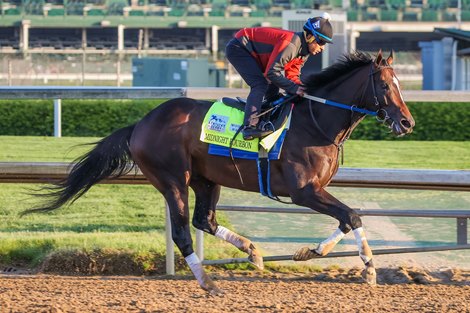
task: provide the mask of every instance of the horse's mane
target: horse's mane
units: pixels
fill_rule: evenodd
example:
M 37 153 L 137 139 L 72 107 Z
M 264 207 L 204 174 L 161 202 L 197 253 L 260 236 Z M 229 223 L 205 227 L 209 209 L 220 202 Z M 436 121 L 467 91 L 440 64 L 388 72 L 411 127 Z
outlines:
M 302 77 L 302 82 L 310 88 L 316 88 L 324 86 L 337 79 L 341 76 L 350 72 L 362 66 L 370 64 L 373 60 L 370 54 L 360 51 L 356 51 L 349 54 L 343 55 L 337 62 L 317 73 L 312 73 Z

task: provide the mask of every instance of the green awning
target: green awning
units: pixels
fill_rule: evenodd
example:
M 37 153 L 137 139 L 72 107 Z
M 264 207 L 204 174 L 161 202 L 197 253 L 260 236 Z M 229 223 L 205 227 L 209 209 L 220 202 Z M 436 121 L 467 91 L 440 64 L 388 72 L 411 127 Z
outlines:
M 435 27 L 434 32 L 456 39 L 464 41 L 470 42 L 470 31 L 466 31 L 454 28 L 436 28 Z

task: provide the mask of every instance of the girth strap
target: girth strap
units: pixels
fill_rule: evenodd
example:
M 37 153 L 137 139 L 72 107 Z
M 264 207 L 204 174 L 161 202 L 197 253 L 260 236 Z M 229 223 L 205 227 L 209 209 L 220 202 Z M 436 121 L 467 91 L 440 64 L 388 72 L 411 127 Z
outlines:
M 258 173 L 258 178 L 260 193 L 264 196 L 276 201 L 286 204 L 293 204 L 293 202 L 289 202 L 281 200 L 278 196 L 272 194 L 270 182 L 270 162 L 268 156 L 268 152 L 264 148 L 260 146 L 259 156 L 257 161 Z
M 270 197 L 272 196 L 270 188 L 270 166 L 269 162 L 268 153 L 264 148 L 260 146 L 257 162 L 258 172 L 258 180 L 260 192 L 263 196 L 267 196 Z

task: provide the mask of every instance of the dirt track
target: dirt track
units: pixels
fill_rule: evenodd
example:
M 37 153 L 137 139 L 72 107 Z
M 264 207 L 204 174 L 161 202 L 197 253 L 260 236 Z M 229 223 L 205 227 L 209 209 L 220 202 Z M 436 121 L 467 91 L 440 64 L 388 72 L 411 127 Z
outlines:
M 230 273 L 212 274 L 219 286 L 225 290 L 225 296 L 210 297 L 198 287 L 196 282 L 190 277 L 169 278 L 165 277 L 75 277 L 40 275 L 0 275 L 0 312 L 206 312 L 393 312 L 470 312 L 470 273 L 451 271 L 434 276 L 419 271 L 395 270 L 379 271 L 380 284 L 374 288 L 358 282 L 359 270 L 354 269 L 349 271 L 296 275 L 270 274 Z

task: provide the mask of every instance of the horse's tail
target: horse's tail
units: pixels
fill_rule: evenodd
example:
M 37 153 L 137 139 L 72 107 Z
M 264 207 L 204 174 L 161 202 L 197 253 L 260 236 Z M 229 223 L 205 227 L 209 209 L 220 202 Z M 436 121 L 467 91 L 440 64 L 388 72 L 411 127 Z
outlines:
M 116 178 L 130 172 L 135 166 L 130 152 L 129 145 L 130 139 L 136 124 L 120 129 L 103 139 L 97 142 L 95 147 L 90 151 L 84 155 L 76 159 L 72 164 L 74 164 L 68 176 L 62 180 L 49 186 L 43 188 L 40 190 L 48 190 L 48 192 L 35 195 L 47 199 L 45 203 L 38 207 L 26 210 L 21 214 L 27 214 L 35 212 L 46 212 L 54 210 L 68 203 L 72 203 L 83 195 L 94 185 L 106 178 Z

